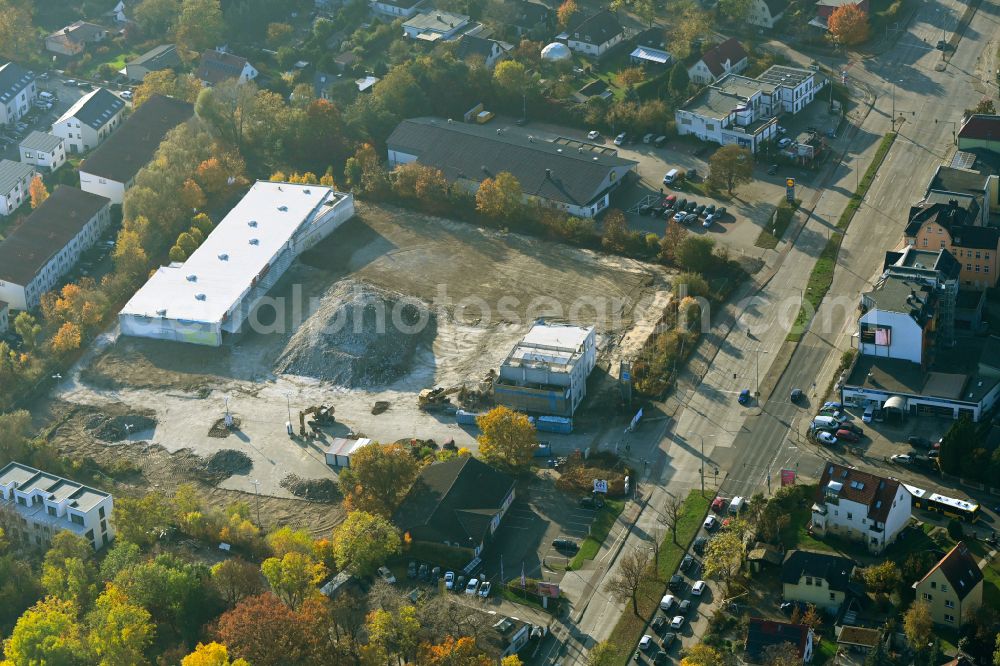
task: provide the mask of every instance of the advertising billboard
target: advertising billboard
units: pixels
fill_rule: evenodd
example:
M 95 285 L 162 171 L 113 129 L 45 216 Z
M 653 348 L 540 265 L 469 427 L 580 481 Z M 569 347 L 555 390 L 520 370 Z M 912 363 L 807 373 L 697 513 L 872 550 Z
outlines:
M 891 327 L 882 325 L 873 325 L 862 323 L 859 330 L 860 342 L 864 344 L 872 344 L 878 346 L 891 346 Z

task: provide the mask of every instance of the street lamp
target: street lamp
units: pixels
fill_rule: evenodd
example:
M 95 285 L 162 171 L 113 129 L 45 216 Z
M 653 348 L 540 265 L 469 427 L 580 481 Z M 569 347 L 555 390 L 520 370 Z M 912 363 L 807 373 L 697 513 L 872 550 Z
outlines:
M 690 432 L 685 437 L 696 436 L 699 438 L 701 446 L 701 461 L 700 465 L 701 487 L 702 496 L 704 495 L 705 487 L 704 483 L 705 481 L 705 461 L 704 442 L 704 438 L 700 433 L 694 432 Z M 714 437 L 714 435 L 709 435 L 709 437 Z

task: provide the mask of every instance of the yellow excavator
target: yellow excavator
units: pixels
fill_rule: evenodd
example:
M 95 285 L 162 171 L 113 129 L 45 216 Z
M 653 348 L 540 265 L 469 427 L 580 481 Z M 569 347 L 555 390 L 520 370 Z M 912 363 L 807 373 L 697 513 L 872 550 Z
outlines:
M 437 387 L 430 389 L 424 389 L 418 395 L 418 407 L 423 410 L 427 411 L 431 411 L 443 408 L 451 403 L 449 396 L 461 390 L 462 386 L 455 386 L 450 388 Z
M 299 433 L 301 437 L 306 437 L 306 416 L 312 416 L 309 422 L 309 426 L 313 432 L 317 431 L 320 426 L 335 424 L 335 408 L 332 406 L 320 405 L 318 406 L 311 406 L 299 412 L 299 422 L 300 424 Z

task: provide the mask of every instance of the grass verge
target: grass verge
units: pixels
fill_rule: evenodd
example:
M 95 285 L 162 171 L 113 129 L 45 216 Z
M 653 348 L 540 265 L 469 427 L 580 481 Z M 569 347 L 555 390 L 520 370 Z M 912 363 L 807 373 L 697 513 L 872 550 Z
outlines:
M 879 145 L 872 161 L 861 178 L 857 188 L 838 220 L 836 227 L 837 231 L 831 234 L 810 275 L 806 291 L 803 295 L 803 302 L 791 330 L 786 337 L 787 341 L 798 342 L 802 338 L 814 313 L 818 310 L 820 304 L 831 286 L 838 255 L 843 238 L 856 212 L 860 206 L 896 137 L 896 133 L 890 132 L 885 135 Z
M 519 576 L 499 586 L 499 592 L 503 598 L 514 603 L 530 606 L 559 617 L 566 600 L 563 596 L 556 599 L 548 598 L 547 607 L 543 606 L 542 598 L 537 593 L 538 580 L 533 578 L 526 578 L 524 590 L 522 590 Z
M 682 516 L 677 525 L 677 544 L 674 543 L 672 536 L 669 532 L 664 537 L 659 554 L 659 563 L 651 563 L 637 595 L 639 614 L 634 614 L 630 602 L 625 608 L 609 639 L 613 656 L 608 663 L 624 664 L 629 660 L 646 626 L 656 611 L 670 575 L 676 570 L 688 546 L 697 533 L 710 505 L 710 497 L 702 496 L 698 490 L 691 492 L 683 506 Z
M 778 244 L 785 233 L 791 221 L 794 217 L 794 213 L 801 204 L 801 200 L 797 200 L 793 203 L 783 199 L 776 208 L 773 224 L 769 225 L 762 229 L 755 243 L 756 246 L 766 249 L 774 249 Z
M 582 543 L 578 552 L 566 566 L 567 571 L 581 568 L 585 560 L 592 560 L 597 554 L 615 522 L 625 507 L 625 500 L 619 499 L 607 499 L 603 508 L 599 509 L 590 528 L 590 533 Z

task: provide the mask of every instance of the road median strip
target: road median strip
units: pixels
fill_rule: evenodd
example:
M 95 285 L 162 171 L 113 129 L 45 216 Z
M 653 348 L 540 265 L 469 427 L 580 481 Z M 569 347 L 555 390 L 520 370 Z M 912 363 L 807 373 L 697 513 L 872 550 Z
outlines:
M 609 499 L 602 508 L 598 510 L 590 529 L 590 534 L 583 540 L 577 553 L 566 566 L 567 571 L 580 569 L 586 560 L 593 560 L 625 507 L 625 500 Z

